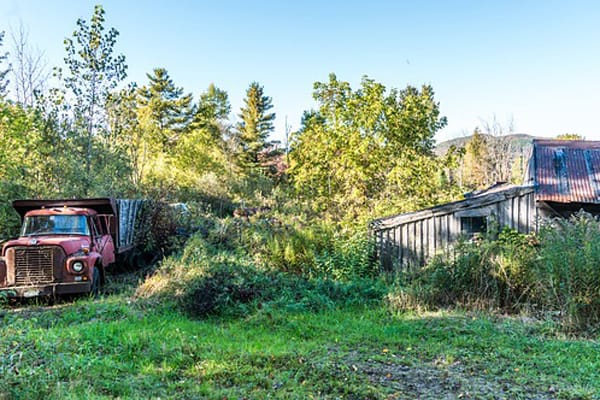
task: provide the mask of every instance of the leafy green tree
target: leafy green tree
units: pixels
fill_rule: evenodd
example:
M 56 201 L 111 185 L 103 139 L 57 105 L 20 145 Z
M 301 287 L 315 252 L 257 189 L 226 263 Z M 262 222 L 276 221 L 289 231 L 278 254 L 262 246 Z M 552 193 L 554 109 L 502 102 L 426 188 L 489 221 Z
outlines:
M 195 192 L 195 198 L 203 198 L 212 202 L 215 198 L 221 198 L 228 195 L 227 185 L 231 180 L 234 173 L 228 151 L 226 138 L 229 133 L 228 117 L 231 109 L 227 93 L 212 84 L 200 96 L 189 132 L 177 143 L 173 164 L 176 168 L 177 180 L 183 189 L 181 195 L 186 198 Z
M 71 195 L 69 191 L 70 185 L 60 186 L 66 171 L 63 162 L 64 158 L 63 151 L 68 141 L 68 137 L 60 137 L 54 127 L 54 123 L 38 110 L 30 108 L 24 108 L 21 104 L 8 102 L 0 100 L 0 166 L 0 232 L 0 238 L 15 234 L 14 229 L 19 221 L 10 206 L 12 200 L 19 198 Z
M 263 167 L 276 155 L 273 151 L 273 143 L 268 140 L 269 135 L 274 131 L 274 122 L 276 115 L 270 111 L 273 107 L 272 102 L 272 98 L 264 94 L 264 89 L 256 82 L 252 82 L 246 92 L 246 96 L 244 100 L 244 104 L 239 115 L 238 115 L 241 120 L 237 126 L 235 136 L 238 147 L 238 160 L 243 169 L 249 172 L 263 172 Z
M 466 188 L 473 189 L 480 189 L 484 188 L 490 184 L 489 179 L 489 172 L 490 168 L 489 157 L 489 145 L 484 135 L 476 128 L 471 138 L 465 145 L 465 153 L 461 169 L 462 183 Z
M 2 64 L 6 61 L 8 57 L 8 53 L 6 51 L 4 54 L 0 53 L 0 100 L 6 95 L 6 89 L 9 82 L 8 81 L 7 76 L 10 71 L 10 67 L 4 70 L 1 69 Z M 0 50 L 2 47 L 5 33 L 3 30 L 0 34 Z
M 110 94 L 126 76 L 125 56 L 113 54 L 118 32 L 115 28 L 105 29 L 105 12 L 101 5 L 97 5 L 89 23 L 81 18 L 77 20 L 77 29 L 70 38 L 65 39 L 65 46 L 67 55 L 64 60 L 69 73 L 65 79 L 66 86 L 71 92 L 73 96 L 73 107 L 76 130 L 84 134 L 86 184 L 85 193 L 89 192 L 92 179 L 93 150 L 94 138 L 97 134 L 105 134 L 107 130 L 107 123 L 105 107 Z
M 483 189 L 500 182 L 514 182 L 519 171 L 513 171 L 514 167 L 518 166 L 517 160 L 519 156 L 519 144 L 512 135 L 514 131 L 513 123 L 510 119 L 507 124 L 501 124 L 495 117 L 490 121 L 482 120 L 481 128 L 477 127 L 465 147 L 465 154 L 459 170 L 462 185 L 468 190 Z
M 139 192 L 149 163 L 151 150 L 148 138 L 148 130 L 144 128 L 140 112 L 136 84 L 130 84 L 117 93 L 111 95 L 107 104 L 107 114 L 108 112 L 110 146 L 117 152 L 125 156 L 115 162 L 121 166 L 120 170 L 129 178 L 126 191 L 132 194 Z
M 162 144 L 165 149 L 174 146 L 179 139 L 182 133 L 188 130 L 193 116 L 192 95 L 188 94 L 184 95 L 183 88 L 177 87 L 169 76 L 168 72 L 163 68 L 155 68 L 151 74 L 147 74 L 149 81 L 148 86 L 141 87 L 138 91 L 140 106 L 147 107 L 151 120 L 155 125 L 158 136 L 157 140 Z
M 318 110 L 305 112 L 301 128 L 292 138 L 290 173 L 295 189 L 319 209 L 327 211 L 332 218 L 352 220 L 375 211 L 380 212 L 393 210 L 397 212 L 430 204 L 440 200 L 440 196 L 432 196 L 436 192 L 447 192 L 444 185 L 449 185 L 449 180 L 443 176 L 447 165 L 453 159 L 439 160 L 432 153 L 435 132 L 446 124 L 445 118 L 440 116 L 438 103 L 434 100 L 432 87 L 425 85 L 420 90 L 410 86 L 403 90 L 392 89 L 388 92 L 384 86 L 364 76 L 359 90 L 353 90 L 347 82 L 339 81 L 335 75 L 331 74 L 328 82 L 315 82 L 313 96 L 319 105 Z

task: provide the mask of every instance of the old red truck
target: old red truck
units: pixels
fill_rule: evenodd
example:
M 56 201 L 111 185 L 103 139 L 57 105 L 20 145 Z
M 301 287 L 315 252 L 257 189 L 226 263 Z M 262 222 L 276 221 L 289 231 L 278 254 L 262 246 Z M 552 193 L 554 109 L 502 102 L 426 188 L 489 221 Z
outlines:
M 104 281 L 105 271 L 118 258 L 134 248 L 136 224 L 142 209 L 142 200 L 117 200 L 109 198 L 72 200 L 15 200 L 12 205 L 22 219 L 22 226 L 19 238 L 10 240 L 3 245 L 0 260 L 0 296 L 9 297 L 29 297 L 84 293 L 97 294 Z

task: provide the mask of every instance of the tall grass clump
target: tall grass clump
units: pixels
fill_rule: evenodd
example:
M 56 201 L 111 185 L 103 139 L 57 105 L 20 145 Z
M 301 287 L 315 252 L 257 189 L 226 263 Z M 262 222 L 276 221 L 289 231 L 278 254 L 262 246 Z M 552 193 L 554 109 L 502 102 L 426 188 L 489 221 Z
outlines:
M 264 248 L 264 263 L 272 268 L 291 272 L 312 278 L 317 278 L 350 281 L 360 279 L 368 279 L 376 277 L 379 272 L 377 264 L 373 258 L 374 250 L 373 243 L 364 232 L 354 232 L 337 231 L 329 226 L 321 226 L 318 225 L 301 229 L 294 229 L 280 232 L 269 237 Z
M 251 256 L 255 264 L 261 268 L 291 273 L 314 279 L 328 279 L 348 281 L 359 279 L 371 279 L 377 277 L 379 271 L 377 262 L 373 259 L 374 244 L 365 231 L 354 231 L 318 221 L 305 222 L 300 219 L 283 215 L 274 216 L 267 213 L 247 218 L 221 218 L 207 234 L 208 241 L 223 248 Z
M 540 246 L 536 272 L 537 288 L 536 299 L 545 309 L 559 312 L 563 325 L 569 329 L 578 330 L 591 328 L 600 322 L 600 219 L 582 212 L 567 220 L 557 219 L 543 226 L 540 231 Z
M 406 308 L 423 308 L 427 309 L 458 305 L 481 309 L 501 309 L 507 311 L 518 311 L 524 306 L 534 283 L 532 276 L 531 266 L 536 257 L 535 248 L 536 241 L 532 236 L 520 234 L 513 230 L 506 228 L 494 235 L 492 231 L 478 238 L 460 241 L 450 257 L 436 257 L 423 268 L 400 277 L 399 289 L 391 293 L 389 299 L 395 307 Z

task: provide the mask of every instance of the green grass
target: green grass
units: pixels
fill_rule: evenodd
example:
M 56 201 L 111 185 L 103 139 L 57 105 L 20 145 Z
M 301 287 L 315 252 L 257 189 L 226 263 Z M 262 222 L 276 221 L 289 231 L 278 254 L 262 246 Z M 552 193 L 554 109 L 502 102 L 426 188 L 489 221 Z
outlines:
M 591 399 L 600 398 L 600 345 L 594 340 L 559 339 L 547 325 L 454 313 L 394 316 L 383 307 L 349 308 L 317 313 L 262 310 L 243 319 L 219 319 L 195 321 L 168 309 L 153 308 L 142 302 L 132 302 L 124 295 L 114 295 L 95 301 L 85 299 L 50 307 L 4 307 L 0 312 L 0 399 L 155 398 L 191 399 L 200 398 L 301 399 L 305 398 L 384 399 L 422 398 L 532 398 Z

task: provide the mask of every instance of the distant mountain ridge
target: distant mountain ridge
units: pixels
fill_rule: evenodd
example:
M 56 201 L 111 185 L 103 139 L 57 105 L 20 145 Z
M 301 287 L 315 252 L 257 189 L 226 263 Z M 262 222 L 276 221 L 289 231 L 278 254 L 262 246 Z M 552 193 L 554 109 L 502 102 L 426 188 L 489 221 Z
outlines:
M 536 137 L 526 134 L 518 133 L 502 136 L 510 141 L 511 156 L 514 156 L 525 153 L 531 148 L 532 142 Z M 465 136 L 451 139 L 441 142 L 436 145 L 434 150 L 437 155 L 444 155 L 453 144 L 457 148 L 464 148 L 467 143 L 472 139 L 472 135 L 468 136 Z M 487 136 L 489 135 L 483 134 L 481 136 Z

